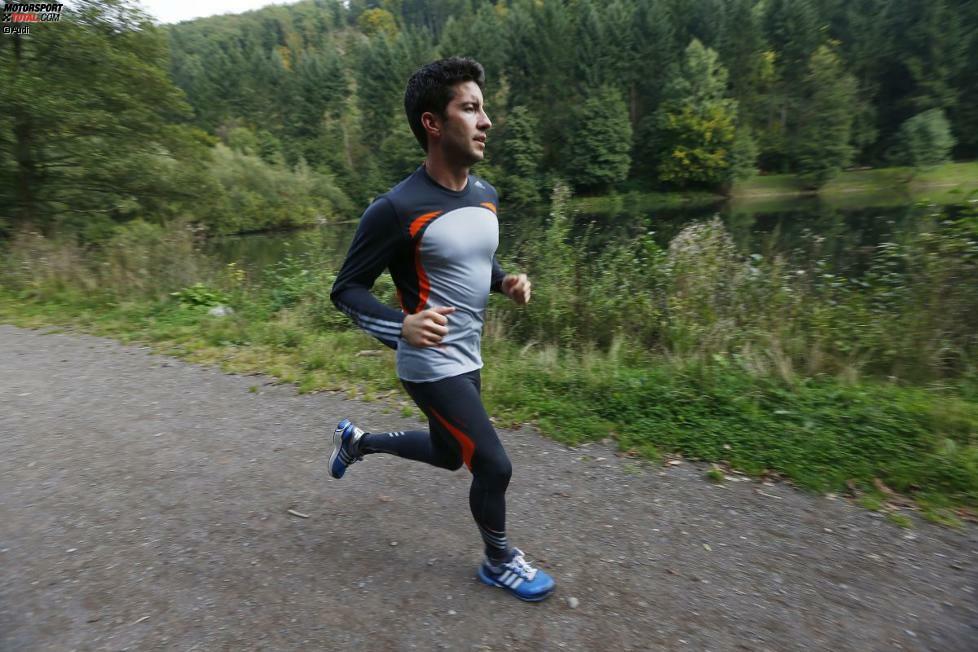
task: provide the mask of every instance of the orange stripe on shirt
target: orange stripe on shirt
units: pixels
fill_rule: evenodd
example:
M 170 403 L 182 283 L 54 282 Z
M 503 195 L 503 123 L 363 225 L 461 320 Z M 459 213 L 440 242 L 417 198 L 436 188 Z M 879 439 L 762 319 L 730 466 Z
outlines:
M 475 444 L 466 434 L 451 424 L 435 410 L 429 407 L 430 410 L 441 424 L 443 425 L 460 444 L 464 463 L 471 472 L 472 466 L 471 462 L 475 449 Z
M 415 263 L 419 286 L 419 295 L 418 302 L 413 312 L 417 313 L 424 310 L 430 291 L 430 283 L 422 264 L 420 248 L 422 240 L 420 237 L 415 244 Z
M 429 280 L 424 270 L 421 260 L 421 254 L 420 250 L 422 238 L 419 238 L 415 244 L 415 263 L 419 286 L 419 299 L 414 311 L 416 313 L 424 309 L 430 292 L 430 285 Z M 411 237 L 415 237 L 424 226 L 443 213 L 441 211 L 434 211 L 420 216 L 412 222 L 409 230 Z
M 491 202 L 482 202 L 480 205 L 490 210 L 495 214 L 497 211 L 495 204 Z
M 412 238 L 429 222 L 441 214 L 443 211 L 435 211 L 433 212 L 427 213 L 420 216 L 411 223 L 409 231 Z

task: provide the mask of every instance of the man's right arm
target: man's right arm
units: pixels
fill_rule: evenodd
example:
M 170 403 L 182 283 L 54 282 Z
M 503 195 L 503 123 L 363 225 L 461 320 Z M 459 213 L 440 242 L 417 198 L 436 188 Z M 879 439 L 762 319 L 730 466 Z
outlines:
M 404 244 L 404 236 L 392 205 L 386 198 L 380 198 L 368 207 L 361 220 L 348 253 L 331 291 L 331 299 L 336 307 L 351 317 L 358 326 L 391 348 L 397 348 L 405 315 L 401 312 L 383 304 L 370 291 L 379 275 L 388 267 L 391 258 L 400 246 Z

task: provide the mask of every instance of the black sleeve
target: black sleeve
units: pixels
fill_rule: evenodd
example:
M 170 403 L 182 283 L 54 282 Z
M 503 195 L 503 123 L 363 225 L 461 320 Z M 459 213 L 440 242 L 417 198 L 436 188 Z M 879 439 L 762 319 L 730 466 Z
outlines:
M 495 256 L 492 257 L 492 271 L 490 289 L 493 291 L 501 293 L 502 291 L 502 282 L 506 274 L 498 262 Z
M 331 299 L 336 307 L 351 317 L 358 326 L 391 348 L 397 348 L 405 314 L 385 305 L 372 295 L 370 291 L 379 275 L 387 268 L 393 255 L 405 241 L 394 208 L 386 198 L 380 198 L 368 207 L 362 217 L 350 248 L 331 291 Z
M 502 293 L 502 281 L 507 274 L 503 269 L 494 255 L 492 259 L 492 269 L 490 290 L 495 292 Z M 498 207 L 499 203 L 498 198 L 498 193 L 493 185 L 488 185 L 493 195 L 492 200 L 498 211 Z

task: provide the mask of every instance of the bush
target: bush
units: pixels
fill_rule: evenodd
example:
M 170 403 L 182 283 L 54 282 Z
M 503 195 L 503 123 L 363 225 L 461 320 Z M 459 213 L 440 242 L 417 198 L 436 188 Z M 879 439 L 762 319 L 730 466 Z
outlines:
M 195 307 L 199 306 L 210 307 L 229 304 L 230 300 L 226 295 L 216 290 L 209 288 L 201 283 L 197 283 L 189 287 L 179 291 L 171 293 L 171 296 L 178 300 L 182 305 Z
M 256 156 L 233 150 L 223 145 L 218 145 L 213 149 L 209 172 L 214 186 L 207 214 L 198 216 L 200 222 L 216 233 L 231 233 L 308 225 L 328 219 L 350 208 L 349 200 L 329 175 L 311 170 L 303 161 L 290 170 L 283 162 L 269 163 Z
M 898 143 L 895 154 L 895 163 L 909 165 L 917 169 L 941 164 L 949 161 L 951 150 L 955 144 L 948 121 L 942 109 L 932 109 L 909 118 L 901 126 L 897 135 Z

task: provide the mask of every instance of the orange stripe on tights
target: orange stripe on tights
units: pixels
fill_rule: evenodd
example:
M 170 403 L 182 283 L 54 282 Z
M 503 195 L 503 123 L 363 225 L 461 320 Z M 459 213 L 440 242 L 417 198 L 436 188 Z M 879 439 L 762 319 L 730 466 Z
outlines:
M 472 470 L 471 461 L 475 448 L 474 442 L 464 433 L 451 424 L 435 410 L 433 408 L 429 408 L 437 419 L 452 435 L 459 443 L 462 449 L 463 461 L 470 471 Z

